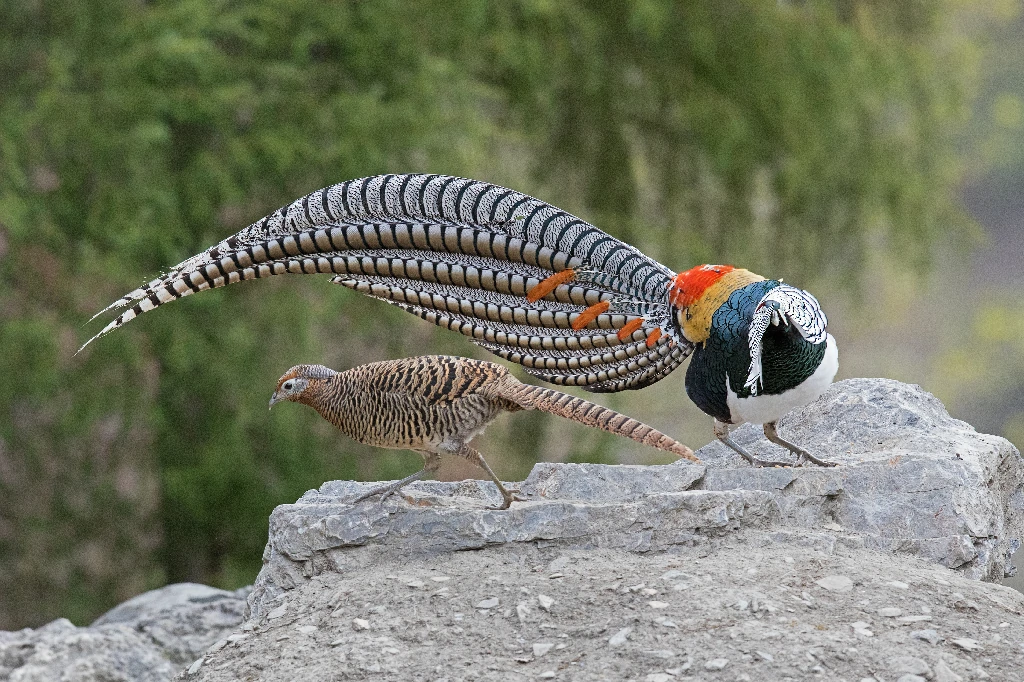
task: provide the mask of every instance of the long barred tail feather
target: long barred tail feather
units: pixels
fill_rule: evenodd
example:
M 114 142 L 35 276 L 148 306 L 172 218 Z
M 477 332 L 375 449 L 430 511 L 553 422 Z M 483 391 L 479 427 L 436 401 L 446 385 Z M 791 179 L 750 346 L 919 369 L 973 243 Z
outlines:
M 242 281 L 289 273 L 331 275 L 332 281 L 394 304 L 437 324 L 461 331 L 486 349 L 523 364 L 548 379 L 596 390 L 621 390 L 645 385 L 682 361 L 691 347 L 679 334 L 644 348 L 642 341 L 658 328 L 669 330 L 667 295 L 674 273 L 663 265 L 578 218 L 527 195 L 484 182 L 440 175 L 382 175 L 344 182 L 307 195 L 170 269 L 167 273 L 123 296 L 99 313 L 128 306 L 85 345 L 153 309 L 193 293 Z M 602 362 L 615 373 L 582 371 Z M 604 357 L 612 348 L 619 356 L 612 363 Z M 661 346 L 668 340 L 676 345 L 668 354 Z M 630 331 L 617 334 L 628 323 Z
M 666 451 L 695 462 L 700 462 L 691 449 L 668 436 L 639 421 L 600 405 L 556 390 L 519 382 L 509 376 L 510 381 L 505 381 L 502 396 L 523 408 L 543 411 L 621 436 L 660 450 Z

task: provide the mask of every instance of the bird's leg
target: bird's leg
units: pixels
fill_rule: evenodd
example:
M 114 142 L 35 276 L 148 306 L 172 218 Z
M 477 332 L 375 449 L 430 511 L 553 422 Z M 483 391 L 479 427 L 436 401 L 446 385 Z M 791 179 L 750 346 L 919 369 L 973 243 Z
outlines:
M 743 457 L 754 467 L 762 467 L 791 466 L 787 463 L 761 460 L 752 455 L 741 446 L 731 439 L 729 432 L 729 425 L 717 419 L 714 422 L 714 433 L 717 439 Z
M 394 483 L 390 483 L 375 487 L 351 501 L 351 504 L 355 504 L 380 493 L 381 497 L 379 503 L 383 503 L 387 498 L 408 484 L 424 477 L 427 473 L 431 473 L 437 470 L 440 465 L 440 458 L 437 454 L 431 453 L 421 453 L 424 457 L 424 466 L 421 470 Z
M 777 427 L 777 422 L 768 422 L 763 425 L 764 433 L 767 439 L 787 449 L 798 457 L 797 462 L 798 466 L 803 464 L 804 460 L 809 461 L 819 466 L 826 467 L 833 467 L 838 465 L 836 463 L 819 459 L 803 449 L 785 440 L 778 434 Z
M 487 507 L 487 509 L 498 510 L 508 509 L 513 501 L 526 501 L 526 499 L 515 494 L 517 490 L 508 491 L 487 463 L 479 451 L 463 443 L 446 443 L 441 445 L 447 451 L 463 457 L 476 464 L 486 472 L 497 487 L 503 499 L 503 503 L 499 506 Z

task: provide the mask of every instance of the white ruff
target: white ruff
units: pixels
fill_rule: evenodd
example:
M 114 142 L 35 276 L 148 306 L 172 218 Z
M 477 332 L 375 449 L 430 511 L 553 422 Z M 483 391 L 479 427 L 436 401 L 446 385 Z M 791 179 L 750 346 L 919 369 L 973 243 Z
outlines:
M 792 410 L 814 401 L 829 387 L 838 369 L 838 352 L 837 345 L 831 334 L 827 334 L 825 353 L 819 366 L 814 373 L 799 385 L 780 394 L 770 395 L 766 394 L 744 398 L 738 398 L 731 385 L 727 385 L 727 403 L 730 410 L 731 424 L 738 424 L 746 422 L 757 424 L 773 422 Z

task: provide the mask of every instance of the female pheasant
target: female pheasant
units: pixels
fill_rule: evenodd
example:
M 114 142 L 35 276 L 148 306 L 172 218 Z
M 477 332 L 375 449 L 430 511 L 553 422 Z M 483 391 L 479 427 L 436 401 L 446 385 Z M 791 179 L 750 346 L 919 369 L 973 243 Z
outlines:
M 547 388 L 521 383 L 502 365 L 466 358 L 442 356 L 421 356 L 367 364 L 340 373 L 320 365 L 297 365 L 280 378 L 269 405 L 285 400 L 309 405 L 346 435 L 360 443 L 394 449 L 410 449 L 424 457 L 424 468 L 397 482 L 378 485 L 353 500 L 353 504 L 379 494 L 382 501 L 410 483 L 438 469 L 441 454 L 461 456 L 481 467 L 495 484 L 504 502 L 493 509 L 507 509 L 516 498 L 507 490 L 479 452 L 467 444 L 504 411 L 539 410 L 613 433 L 699 463 L 691 449 L 641 422 L 594 403 Z
M 679 274 L 575 216 L 522 193 L 480 181 L 440 175 L 380 175 L 341 183 L 316 191 L 272 213 L 111 304 L 106 310 L 130 305 L 89 342 L 154 308 L 192 293 L 237 282 L 285 273 L 333 275 L 330 281 L 394 304 L 433 323 L 462 333 L 481 346 L 549 382 L 603 392 L 643 388 L 665 377 L 698 348 L 687 378 L 688 393 L 702 409 L 715 417 L 717 437 L 738 452 L 725 427 L 745 420 L 765 423 L 766 434 L 780 443 L 773 423 L 785 410 L 814 399 L 833 378 L 836 363 L 835 342 L 824 332 L 825 318 L 811 295 L 741 270 L 705 265 Z M 800 460 L 818 461 L 792 445 L 785 444 Z

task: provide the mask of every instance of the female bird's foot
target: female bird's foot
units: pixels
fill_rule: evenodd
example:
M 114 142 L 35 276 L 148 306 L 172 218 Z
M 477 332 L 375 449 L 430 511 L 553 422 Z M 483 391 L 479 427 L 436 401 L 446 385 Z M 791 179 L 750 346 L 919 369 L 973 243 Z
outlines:
M 508 490 L 499 484 L 499 491 L 502 495 L 503 499 L 503 504 L 496 506 L 488 506 L 484 508 L 487 510 L 505 510 L 509 508 L 512 502 L 516 501 L 521 502 L 528 501 L 528 498 L 522 497 L 517 489 Z
M 381 486 L 377 486 L 355 498 L 349 503 L 354 505 L 367 499 L 380 494 L 380 498 L 377 504 L 383 504 L 385 500 L 399 490 L 406 482 L 412 482 L 403 480 L 393 484 L 389 484 Z
M 807 461 L 822 467 L 836 467 L 837 463 L 819 459 L 805 450 L 785 440 L 777 433 L 777 422 L 768 422 L 763 425 L 763 429 L 767 439 L 787 449 L 797 457 L 797 461 L 795 466 L 801 466 Z
M 374 487 L 351 501 L 353 505 L 379 494 L 381 495 L 378 504 L 383 504 L 386 499 L 408 484 L 422 478 L 427 474 L 436 470 L 440 463 L 439 457 L 435 454 L 430 454 L 425 457 L 425 466 L 421 470 L 394 483 L 389 483 Z

